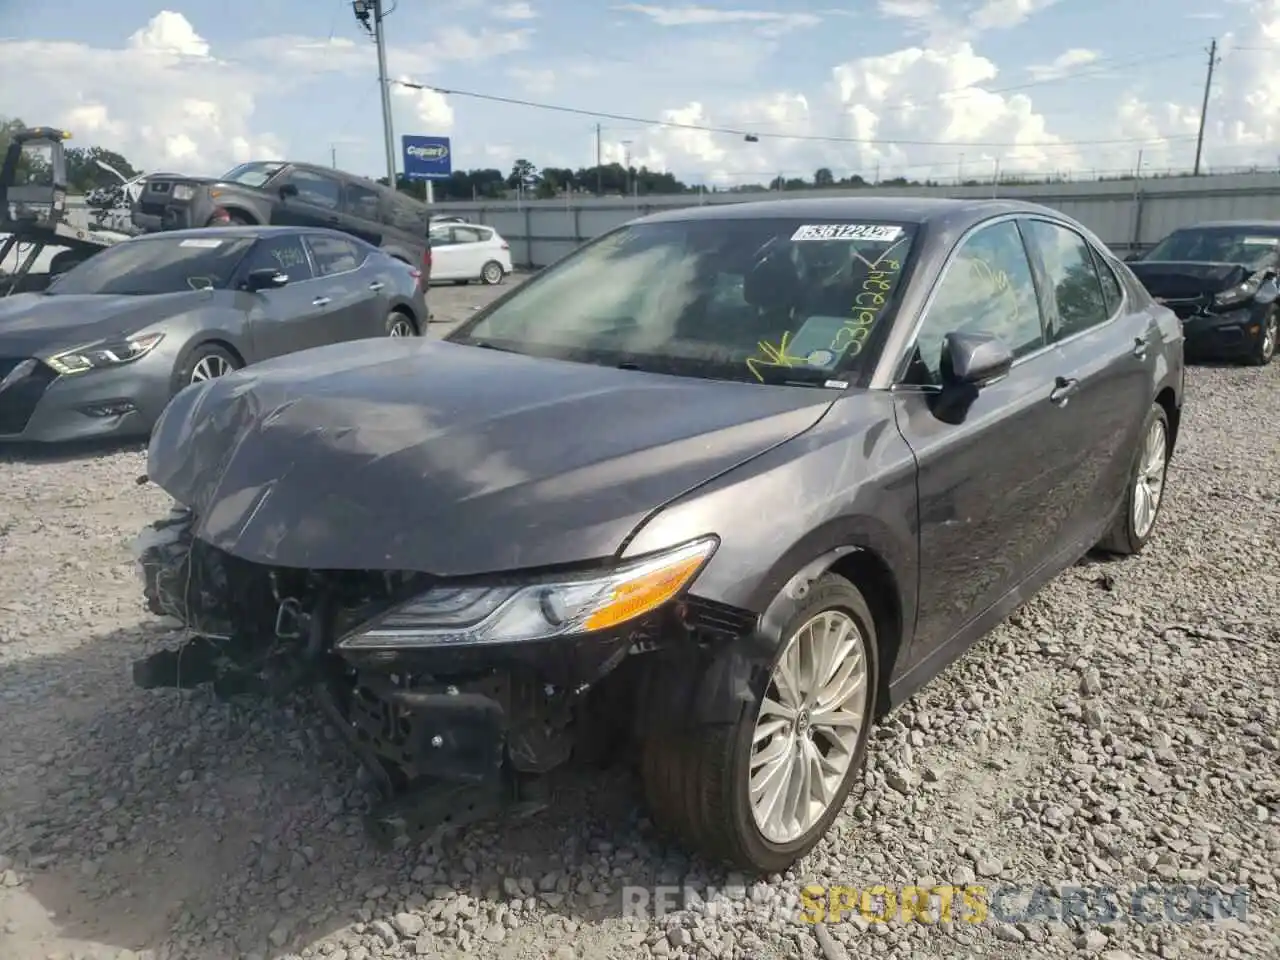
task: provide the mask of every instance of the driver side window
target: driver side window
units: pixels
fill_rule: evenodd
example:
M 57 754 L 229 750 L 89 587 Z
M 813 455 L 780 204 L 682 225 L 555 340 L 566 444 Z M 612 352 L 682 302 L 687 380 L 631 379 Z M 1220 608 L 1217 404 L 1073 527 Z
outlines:
M 964 241 L 947 268 L 919 331 L 908 382 L 918 384 L 939 384 L 943 338 L 952 332 L 985 333 L 999 337 L 1018 358 L 1044 346 L 1045 340 L 1039 304 L 1026 249 L 1016 223 L 1010 220 L 982 228 Z

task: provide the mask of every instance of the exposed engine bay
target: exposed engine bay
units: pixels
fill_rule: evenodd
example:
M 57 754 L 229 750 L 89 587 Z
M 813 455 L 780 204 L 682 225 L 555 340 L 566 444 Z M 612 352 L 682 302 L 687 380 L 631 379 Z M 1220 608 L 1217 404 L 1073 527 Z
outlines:
M 736 610 L 712 609 L 699 601 L 683 601 L 615 630 L 574 639 L 430 649 L 383 649 L 341 644 L 342 639 L 430 586 L 431 577 L 416 573 L 304 570 L 266 566 L 240 559 L 192 536 L 196 518 L 179 507 L 144 531 L 135 544 L 149 610 L 186 626 L 185 642 L 134 663 L 134 682 L 145 689 L 208 686 L 222 699 L 247 694 L 279 698 L 305 693 L 342 734 L 343 741 L 376 783 L 380 798 L 368 821 L 377 841 L 394 847 L 500 814 L 529 814 L 549 803 L 550 774 L 571 760 L 599 761 L 610 757 L 628 736 L 643 735 L 674 716 L 693 715 L 691 678 L 702 676 L 718 643 L 750 629 L 751 619 Z

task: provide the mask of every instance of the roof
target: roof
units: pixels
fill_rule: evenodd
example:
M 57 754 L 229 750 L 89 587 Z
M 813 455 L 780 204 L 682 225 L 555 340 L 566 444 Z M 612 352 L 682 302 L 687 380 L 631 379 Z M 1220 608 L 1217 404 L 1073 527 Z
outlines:
M 978 220 L 1004 213 L 1048 213 L 1061 216 L 1040 205 L 1011 199 L 965 199 L 877 196 L 837 196 L 827 198 L 784 199 L 735 203 L 706 204 L 662 212 L 643 218 L 642 222 L 655 222 L 689 220 L 729 220 L 766 218 L 859 220 L 922 223 L 937 220 Z
M 357 239 L 346 233 L 336 230 L 288 225 L 265 226 L 245 225 L 235 225 L 224 227 L 206 227 L 141 234 L 132 240 L 157 239 L 172 239 L 176 240 L 201 238 L 205 239 L 214 238 L 235 239 L 258 238 L 305 233 L 330 234 L 348 239 Z
M 1250 229 L 1280 232 L 1280 220 L 1253 220 L 1244 219 L 1240 220 L 1229 220 L 1200 222 L 1177 228 L 1181 230 L 1227 228 Z

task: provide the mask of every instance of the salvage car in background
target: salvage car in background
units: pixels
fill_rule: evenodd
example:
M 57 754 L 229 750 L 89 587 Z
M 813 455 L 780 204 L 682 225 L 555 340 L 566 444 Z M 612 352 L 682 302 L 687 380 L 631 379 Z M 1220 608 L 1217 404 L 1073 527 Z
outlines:
M 1183 338 L 1177 321 L 1080 224 L 1040 206 L 1011 202 L 844 198 L 693 207 L 640 219 L 588 243 L 479 313 L 444 340 L 312 350 L 185 391 L 169 406 L 152 439 L 147 473 L 178 505 L 138 540 L 150 609 L 183 619 L 195 639 L 134 664 L 141 687 L 211 682 L 228 692 L 249 683 L 311 691 L 389 798 L 374 824 L 405 834 L 465 822 L 515 799 L 536 800 L 539 776 L 581 754 L 616 755 L 608 729 L 635 736 L 652 817 L 703 853 L 761 872 L 782 872 L 820 841 L 859 776 L 874 718 L 918 689 L 1042 585 L 1093 547 L 1136 555 L 1154 532 L 1181 415 Z
M 1151 294 L 1174 311 L 1183 322 L 1188 356 L 1209 359 L 1233 359 L 1264 367 L 1273 360 L 1280 337 L 1280 288 L 1276 285 L 1280 266 L 1280 221 L 1228 221 L 1197 224 L 1174 231 L 1143 255 L 1130 259 L 1129 266 Z
M 132 220 L 138 228 L 153 231 L 227 225 L 279 225 L 340 230 L 371 244 L 397 259 L 429 271 L 431 254 L 428 243 L 429 209 L 425 204 L 388 187 L 350 173 L 302 163 L 255 161 L 241 164 L 218 178 L 180 177 L 161 173 L 147 177 L 132 209 Z
M 445 224 L 433 224 L 430 233 L 433 258 L 431 277 L 432 281 L 451 281 L 460 285 L 479 279 L 489 285 L 500 284 L 513 270 L 509 244 L 493 228 L 476 224 L 449 223 Z
M 168 401 L 183 388 L 258 361 L 310 347 L 378 336 L 405 337 L 420 335 L 428 318 L 420 273 L 353 238 L 331 231 L 241 227 L 170 233 L 125 240 L 57 277 L 47 291 L 0 299 L 0 440 L 49 441 L 147 435 Z

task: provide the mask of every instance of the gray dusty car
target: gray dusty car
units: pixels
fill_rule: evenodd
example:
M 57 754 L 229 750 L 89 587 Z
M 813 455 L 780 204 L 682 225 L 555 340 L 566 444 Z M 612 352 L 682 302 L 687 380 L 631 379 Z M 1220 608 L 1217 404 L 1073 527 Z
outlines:
M 137 543 L 150 607 L 186 621 L 194 639 L 134 664 L 142 687 L 212 682 L 216 691 L 307 689 L 389 798 L 372 821 L 385 838 L 461 823 L 513 803 L 547 802 L 547 775 L 573 758 L 635 756 L 654 820 L 701 852 L 759 872 L 783 871 L 819 842 L 858 780 L 874 719 L 913 693 L 1054 576 L 1093 549 L 1138 554 L 1154 533 L 1184 400 L 1183 341 L 1179 323 L 1085 227 L 1049 209 L 1018 202 L 863 198 L 713 205 L 663 213 L 625 225 L 589 243 L 482 310 L 443 341 L 371 342 L 284 359 L 182 393 L 163 416 L 150 446 L 148 476 L 177 502 Z
M 0 298 L 0 441 L 44 442 L 146 436 L 169 400 L 185 387 L 260 361 L 312 347 L 373 337 L 410 337 L 422 334 L 428 319 L 424 281 L 420 272 L 347 235 L 331 231 L 242 227 L 168 233 L 131 239 L 107 249 L 55 279 L 48 291 Z

